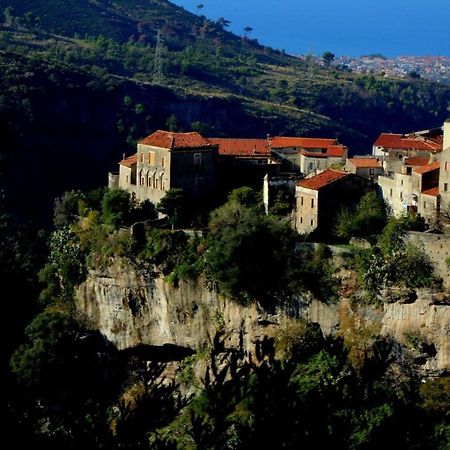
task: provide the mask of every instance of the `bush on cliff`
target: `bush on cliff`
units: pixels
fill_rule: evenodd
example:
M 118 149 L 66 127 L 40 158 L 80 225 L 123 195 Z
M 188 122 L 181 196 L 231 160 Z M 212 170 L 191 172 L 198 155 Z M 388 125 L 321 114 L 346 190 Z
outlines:
M 209 226 L 210 230 L 205 255 L 206 266 L 209 273 L 219 284 L 220 289 L 225 293 L 244 303 L 257 300 L 267 303 L 276 293 L 286 292 L 297 278 L 294 274 L 296 266 L 294 259 L 295 245 L 298 239 L 296 233 L 285 223 L 264 215 L 254 208 L 249 208 L 234 200 L 231 200 L 212 214 Z

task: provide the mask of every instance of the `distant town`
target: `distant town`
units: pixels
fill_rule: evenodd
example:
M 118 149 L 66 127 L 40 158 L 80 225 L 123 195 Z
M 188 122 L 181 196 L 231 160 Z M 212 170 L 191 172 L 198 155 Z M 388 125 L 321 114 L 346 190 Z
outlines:
M 450 84 L 450 57 L 440 56 L 400 56 L 392 58 L 388 58 L 381 54 L 374 54 L 358 57 L 336 57 L 331 63 L 332 66 L 346 68 L 354 72 L 361 73 L 371 73 L 382 74 L 388 77 L 398 77 L 421 78 L 443 83 Z M 313 57 L 313 59 L 323 64 L 322 57 Z M 309 56 L 301 56 L 302 59 L 312 58 Z

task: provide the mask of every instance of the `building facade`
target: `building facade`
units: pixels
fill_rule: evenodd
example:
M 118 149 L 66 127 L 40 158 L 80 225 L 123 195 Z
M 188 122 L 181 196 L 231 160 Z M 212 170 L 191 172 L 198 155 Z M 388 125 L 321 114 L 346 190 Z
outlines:
M 328 234 L 332 232 L 334 221 L 337 215 L 342 208 L 355 206 L 363 195 L 372 188 L 372 183 L 368 180 L 356 175 L 346 172 L 330 169 L 319 174 L 301 181 L 297 183 L 295 195 L 296 199 L 295 220 L 295 227 L 298 232 L 302 234 L 308 234 L 314 232 L 319 232 L 322 234 Z
M 215 163 L 217 147 L 198 133 L 176 133 L 159 130 L 137 143 L 137 153 L 119 162 L 119 172 L 117 186 L 131 193 L 139 201 L 149 200 L 156 205 L 170 188 L 181 188 L 187 197 L 196 198 L 208 195 L 214 191 L 215 181 Z
M 369 180 L 376 181 L 379 175 L 383 175 L 384 171 L 382 164 L 378 158 L 364 157 L 356 157 L 347 159 L 345 166 L 345 171 L 358 175 Z
M 281 161 L 290 165 L 293 171 L 299 172 L 304 176 L 336 166 L 344 166 L 347 156 L 348 148 L 338 143 L 336 139 L 305 138 L 297 137 L 275 137 L 271 139 L 271 145 L 272 153 Z

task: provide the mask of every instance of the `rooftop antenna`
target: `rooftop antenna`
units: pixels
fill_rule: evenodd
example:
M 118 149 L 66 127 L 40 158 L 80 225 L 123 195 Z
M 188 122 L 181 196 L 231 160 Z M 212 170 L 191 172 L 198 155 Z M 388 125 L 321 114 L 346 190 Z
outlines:
M 162 59 L 163 39 L 162 34 L 160 29 L 158 29 L 156 43 L 154 59 L 153 82 L 154 85 L 158 85 L 163 86 L 164 84 L 163 63 Z

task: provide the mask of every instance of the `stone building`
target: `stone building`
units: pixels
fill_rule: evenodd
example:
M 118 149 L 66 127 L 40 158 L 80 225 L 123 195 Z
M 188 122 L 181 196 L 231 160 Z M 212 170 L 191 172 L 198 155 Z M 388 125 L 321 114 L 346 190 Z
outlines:
M 443 148 L 443 129 L 441 127 L 432 129 L 414 132 L 405 134 L 381 133 L 374 144 L 372 154 L 382 160 L 385 173 L 396 172 L 400 172 L 405 159 L 412 157 L 430 157 L 430 155 L 435 155 L 441 152 Z
M 277 157 L 282 162 L 291 166 L 292 171 L 299 172 L 305 176 L 336 166 L 344 166 L 347 156 L 348 148 L 338 143 L 336 139 L 305 138 L 299 137 L 273 137 L 271 141 L 272 154 Z
M 176 133 L 159 130 L 137 143 L 137 153 L 119 162 L 119 177 L 115 180 L 110 179 L 110 187 L 119 187 L 131 193 L 138 201 L 149 200 L 156 205 L 170 188 L 182 188 L 185 195 L 192 198 L 202 197 L 210 194 L 214 191 L 215 181 L 215 161 L 218 147 L 196 132 L 186 133 Z
M 440 155 L 441 167 L 440 165 L 439 184 L 439 193 L 441 197 L 441 201 L 442 207 L 450 212 L 450 118 L 444 124 L 444 142 L 443 146 L 444 150 Z
M 296 199 L 295 227 L 299 233 L 308 234 L 314 231 L 326 235 L 332 230 L 336 216 L 343 207 L 350 207 L 356 205 L 360 198 L 371 188 L 372 184 L 370 181 L 352 173 L 329 169 L 321 173 L 312 177 L 303 180 L 297 183 L 295 195 Z
M 270 143 L 269 139 L 237 138 L 208 138 L 208 141 L 218 147 L 217 169 L 216 176 L 217 183 L 221 192 L 227 192 L 244 184 L 259 190 L 266 174 L 272 176 L 278 173 L 281 164 L 272 157 Z
M 383 174 L 384 170 L 381 162 L 377 158 L 371 157 L 356 157 L 347 159 L 345 166 L 345 171 L 355 174 L 367 179 L 374 181 L 378 178 L 378 176 Z
M 407 159 L 398 172 L 391 173 L 387 176 L 378 176 L 378 182 L 383 198 L 389 206 L 393 215 L 398 216 L 408 213 L 419 213 L 429 224 L 433 224 L 438 220 L 439 202 L 439 183 L 440 161 L 434 161 L 430 162 L 425 158 L 415 157 Z

